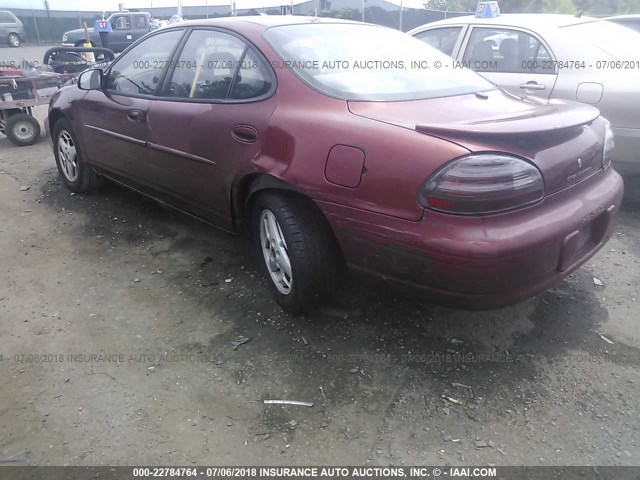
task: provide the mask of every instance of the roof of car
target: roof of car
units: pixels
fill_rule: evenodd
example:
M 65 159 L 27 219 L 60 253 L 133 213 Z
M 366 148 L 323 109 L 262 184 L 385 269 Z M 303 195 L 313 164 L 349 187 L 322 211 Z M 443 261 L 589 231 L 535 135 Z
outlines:
M 261 25 L 265 27 L 279 26 L 284 25 L 307 24 L 324 24 L 333 23 L 361 24 L 363 23 L 348 20 L 307 16 L 279 15 L 257 15 L 253 16 L 245 16 L 223 17 L 214 19 L 200 20 L 190 20 L 178 24 L 184 26 L 195 25 L 224 26 L 229 27 L 243 23 L 251 23 Z
M 471 15 L 467 16 L 453 17 L 448 19 L 430 23 L 419 27 L 416 30 L 429 26 L 453 24 L 470 24 L 518 26 L 538 30 L 542 29 L 555 28 L 598 20 L 591 17 L 578 17 L 570 15 L 560 14 L 539 14 L 532 13 L 528 14 L 503 14 L 494 18 L 479 18 Z

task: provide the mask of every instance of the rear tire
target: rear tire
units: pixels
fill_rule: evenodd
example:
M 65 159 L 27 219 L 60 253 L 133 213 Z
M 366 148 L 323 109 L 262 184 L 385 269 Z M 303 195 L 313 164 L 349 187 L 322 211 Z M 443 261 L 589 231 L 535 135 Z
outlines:
M 315 204 L 303 196 L 286 192 L 269 191 L 259 194 L 252 202 L 251 225 L 251 236 L 254 253 L 260 269 L 269 283 L 271 291 L 279 305 L 287 312 L 294 315 L 300 315 L 310 312 L 326 297 L 333 291 L 338 281 L 342 259 L 334 237 L 326 220 Z
M 41 132 L 41 128 L 38 121 L 32 116 L 25 113 L 21 112 L 12 114 L 7 118 L 4 127 L 4 133 L 15 145 L 22 146 L 27 146 L 36 143 L 40 137 Z
M 9 33 L 7 40 L 10 47 L 16 48 L 20 46 L 21 42 L 20 38 L 17 34 L 13 33 L 11 33 L 10 35 Z
M 83 193 L 93 191 L 99 188 L 103 182 L 102 178 L 97 174 L 85 160 L 75 134 L 71 126 L 67 120 L 63 118 L 56 122 L 53 129 L 54 133 L 53 136 L 54 154 L 58 170 L 61 177 L 67 188 L 72 191 L 78 193 Z

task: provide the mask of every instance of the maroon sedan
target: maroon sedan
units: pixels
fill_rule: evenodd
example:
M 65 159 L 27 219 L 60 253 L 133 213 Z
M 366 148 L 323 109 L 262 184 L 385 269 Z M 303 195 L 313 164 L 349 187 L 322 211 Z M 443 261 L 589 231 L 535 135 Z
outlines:
M 448 58 L 418 40 L 388 28 L 330 19 L 261 16 L 185 22 L 151 33 L 132 45 L 106 69 L 83 72 L 77 87 L 63 88 L 51 101 L 48 118 L 58 170 L 68 188 L 78 193 L 92 190 L 106 177 L 231 232 L 247 229 L 278 303 L 289 313 L 306 313 L 337 284 L 345 266 L 423 289 L 430 297 L 468 308 L 488 308 L 512 303 L 539 293 L 557 283 L 596 253 L 610 236 L 623 191 L 622 179 L 609 165 L 614 141 L 608 123 L 594 107 L 576 103 L 518 97 L 502 91 L 470 70 L 449 68 Z

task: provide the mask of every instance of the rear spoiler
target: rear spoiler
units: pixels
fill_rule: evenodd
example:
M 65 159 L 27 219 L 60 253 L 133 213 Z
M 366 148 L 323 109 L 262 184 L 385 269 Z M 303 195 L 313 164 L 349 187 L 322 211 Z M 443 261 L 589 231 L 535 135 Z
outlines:
M 422 133 L 438 135 L 443 134 L 468 134 L 491 135 L 526 134 L 557 131 L 580 126 L 593 122 L 600 114 L 599 110 L 592 106 L 576 103 L 555 102 L 547 104 L 545 110 L 541 113 L 539 108 L 518 117 L 511 115 L 488 117 L 478 121 L 460 122 L 449 124 L 415 124 L 415 130 Z

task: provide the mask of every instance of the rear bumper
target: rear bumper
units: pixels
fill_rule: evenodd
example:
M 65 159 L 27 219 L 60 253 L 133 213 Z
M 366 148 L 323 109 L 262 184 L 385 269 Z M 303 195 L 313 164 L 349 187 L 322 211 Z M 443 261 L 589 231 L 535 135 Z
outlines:
M 555 285 L 594 255 L 610 237 L 623 194 L 623 179 L 610 168 L 569 189 L 549 196 L 540 204 L 520 211 L 480 218 L 449 215 L 426 210 L 420 222 L 411 222 L 318 201 L 333 228 L 347 261 L 352 268 L 423 290 L 429 299 L 461 308 L 486 309 L 512 304 L 535 295 Z

